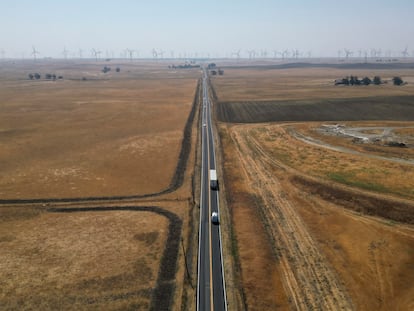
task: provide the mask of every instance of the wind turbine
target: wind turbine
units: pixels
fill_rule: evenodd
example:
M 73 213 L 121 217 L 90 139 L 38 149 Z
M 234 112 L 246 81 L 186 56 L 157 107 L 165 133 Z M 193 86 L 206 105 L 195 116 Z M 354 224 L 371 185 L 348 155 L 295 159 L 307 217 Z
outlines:
M 353 53 L 351 50 L 346 49 L 344 49 L 346 59 L 348 60 L 351 55 L 352 57 Z
M 268 53 L 266 49 L 262 50 L 261 50 L 260 54 L 262 58 L 266 58 Z
M 127 48 L 126 51 L 129 55 L 129 56 L 131 63 L 133 59 L 133 55 L 135 51 Z
M 233 55 L 236 56 L 237 59 L 240 59 L 240 48 L 239 50 L 231 53 L 232 57 Z
M 300 53 L 297 49 L 293 49 L 295 50 L 292 50 L 292 57 L 298 59 L 298 58 L 300 54 Z
M 93 48 L 91 51 L 92 55 L 95 56 L 96 61 L 98 61 L 99 56 L 102 52 Z
M 368 61 L 368 51 L 365 50 L 364 53 L 365 63 L 369 62 Z
M 404 49 L 401 53 L 404 58 L 405 58 L 409 55 L 408 50 L 408 45 L 405 49 L 405 51 Z
M 285 60 L 285 58 L 289 57 L 289 49 L 288 51 L 287 49 L 283 51 L 282 54 L 282 59 Z
M 69 52 L 66 48 L 65 46 L 62 52 L 63 55 L 66 60 L 67 58 L 67 56 Z
M 156 59 L 158 58 L 158 53 L 154 47 L 151 52 L 152 52 L 153 58 Z
M 35 62 L 37 58 L 36 55 L 39 54 L 40 54 L 40 52 L 36 50 L 34 46 L 32 46 L 32 53 L 31 54 L 33 55 L 34 59 Z
M 255 50 L 248 50 L 247 52 L 249 56 L 249 59 L 255 58 L 256 52 Z

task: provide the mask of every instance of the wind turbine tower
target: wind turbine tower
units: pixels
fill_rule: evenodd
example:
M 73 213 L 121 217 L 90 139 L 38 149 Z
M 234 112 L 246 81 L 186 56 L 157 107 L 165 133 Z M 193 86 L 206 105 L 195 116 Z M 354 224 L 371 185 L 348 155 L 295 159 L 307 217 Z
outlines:
M 295 50 L 292 50 L 292 57 L 298 59 L 298 58 L 300 54 L 300 53 L 297 49 L 293 49 Z
M 32 53 L 31 54 L 33 55 L 34 59 L 35 62 L 37 59 L 37 54 L 40 54 L 40 52 L 36 50 L 34 46 L 32 46 Z
M 251 59 L 255 58 L 256 52 L 255 50 L 248 50 L 247 52 L 249 56 L 249 59 Z
M 93 48 L 91 51 L 93 56 L 95 57 L 96 61 L 98 61 L 99 56 L 102 52 Z
M 126 49 L 126 52 L 128 53 L 131 63 L 133 59 L 133 55 L 135 51 L 130 49 Z
M 401 53 L 404 58 L 407 58 L 409 54 L 408 51 L 408 45 Z
M 348 60 L 351 55 L 352 57 L 353 53 L 351 50 L 346 49 L 344 49 L 346 59 Z
M 158 58 L 158 53 L 154 47 L 151 52 L 152 52 L 153 58 L 156 59 Z
M 285 58 L 289 57 L 289 49 L 288 51 L 287 49 L 283 51 L 282 54 L 282 60 L 285 60 Z
M 65 46 L 62 52 L 63 55 L 66 61 L 69 52 L 66 48 Z
M 240 59 L 240 48 L 239 50 L 232 53 L 231 55 L 237 57 L 235 58 Z

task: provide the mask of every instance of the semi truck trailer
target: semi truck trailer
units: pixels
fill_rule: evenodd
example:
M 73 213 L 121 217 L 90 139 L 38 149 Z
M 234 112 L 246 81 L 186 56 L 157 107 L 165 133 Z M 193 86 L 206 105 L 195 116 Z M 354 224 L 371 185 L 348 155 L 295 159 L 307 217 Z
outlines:
M 219 190 L 219 183 L 217 177 L 216 170 L 210 170 L 210 188 L 213 190 Z

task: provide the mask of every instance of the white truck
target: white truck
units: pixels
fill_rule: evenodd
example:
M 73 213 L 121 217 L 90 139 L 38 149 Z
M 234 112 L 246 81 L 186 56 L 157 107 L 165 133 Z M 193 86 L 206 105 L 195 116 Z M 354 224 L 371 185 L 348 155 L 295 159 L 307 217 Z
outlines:
M 216 170 L 211 169 L 210 172 L 210 188 L 213 190 L 219 190 L 219 183 L 217 179 L 217 177 Z

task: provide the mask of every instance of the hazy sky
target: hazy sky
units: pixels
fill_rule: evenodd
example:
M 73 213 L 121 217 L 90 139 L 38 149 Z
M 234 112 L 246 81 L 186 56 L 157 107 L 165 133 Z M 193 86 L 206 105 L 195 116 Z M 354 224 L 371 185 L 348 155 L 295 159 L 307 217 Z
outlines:
M 62 52 L 64 48 L 77 55 L 80 48 L 84 50 L 84 56 L 90 56 L 90 49 L 95 48 L 104 51 L 113 51 L 116 57 L 125 48 L 139 50 L 141 57 L 150 56 L 153 48 L 164 50 L 167 58 L 174 50 L 174 55 L 195 53 L 199 55 L 224 56 L 240 49 L 245 57 L 247 50 L 254 49 L 258 51 L 265 49 L 272 55 L 273 50 L 296 49 L 305 52 L 312 51 L 312 56 L 325 55 L 336 56 L 339 49 L 347 48 L 355 51 L 374 48 L 395 51 L 399 53 L 407 46 L 410 54 L 414 51 L 414 0 L 408 0 L 272 0 L 206 0 L 202 1 L 194 0 L 155 0 L 149 1 L 129 0 L 0 0 L 0 50 L 4 51 L 6 57 L 29 57 L 33 44 L 40 53 L 39 57 L 63 57 Z

